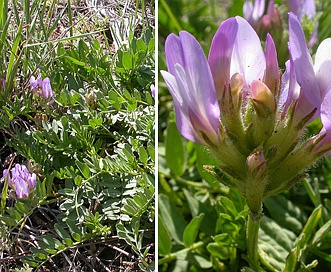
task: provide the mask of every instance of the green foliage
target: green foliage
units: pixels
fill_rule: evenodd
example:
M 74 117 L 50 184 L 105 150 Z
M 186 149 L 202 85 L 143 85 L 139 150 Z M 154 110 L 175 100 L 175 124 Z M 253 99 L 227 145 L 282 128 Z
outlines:
M 19 3 L 0 1 L 0 43 L 3 49 L 1 53 L 0 77 L 5 79 L 4 91 L 0 86 L 0 129 L 8 147 L 17 153 L 17 160 L 28 164 L 38 176 L 37 186 L 27 199 L 12 199 L 7 193 L 8 185 L 2 191 L 0 226 L 8 226 L 2 230 L 7 242 L 5 248 L 16 245 L 21 236 L 14 233 L 28 230 L 30 220 L 40 209 L 52 207 L 57 210 L 55 224 L 26 248 L 31 252 L 21 260 L 29 266 L 40 268 L 58 258 L 62 253 L 71 251 L 96 239 L 106 239 L 117 234 L 132 250 L 143 271 L 149 270 L 150 263 L 145 260 L 153 254 L 152 239 L 154 230 L 155 176 L 154 172 L 155 150 L 155 116 L 154 101 L 150 92 L 150 85 L 154 83 L 155 41 L 153 28 L 145 17 L 142 21 L 142 34 L 134 35 L 134 24 L 130 24 L 126 45 L 114 52 L 106 39 L 106 28 L 86 33 L 85 26 L 80 29 L 71 23 L 64 37 L 57 38 L 57 28 L 63 14 L 67 14 L 70 23 L 75 19 L 70 2 L 60 15 L 56 1 L 42 1 L 36 0 Z M 49 77 L 55 94 L 53 103 L 30 90 L 29 81 L 31 75 L 36 77 L 40 72 L 43 78 Z M 135 13 L 131 15 L 136 23 L 140 4 L 137 0 Z M 8 9 L 11 9 L 7 16 L 3 16 Z M 10 207 L 8 199 L 15 203 Z

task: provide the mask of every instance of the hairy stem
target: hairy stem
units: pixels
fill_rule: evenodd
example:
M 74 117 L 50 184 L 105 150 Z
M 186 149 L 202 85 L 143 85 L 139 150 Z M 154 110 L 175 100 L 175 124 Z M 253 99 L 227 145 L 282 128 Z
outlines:
M 250 267 L 256 271 L 259 271 L 259 264 L 258 245 L 258 235 L 260 223 L 260 221 L 262 217 L 262 212 L 258 214 L 256 214 L 250 211 L 249 214 L 247 229 L 247 256 Z

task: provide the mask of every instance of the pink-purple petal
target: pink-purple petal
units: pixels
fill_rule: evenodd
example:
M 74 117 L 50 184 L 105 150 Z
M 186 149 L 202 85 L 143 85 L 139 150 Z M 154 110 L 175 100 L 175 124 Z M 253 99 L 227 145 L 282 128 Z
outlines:
M 304 94 L 311 103 L 318 109 L 320 108 L 321 102 L 320 92 L 315 76 L 312 60 L 307 47 L 304 34 L 301 25 L 296 16 L 292 12 L 289 15 L 289 47 L 292 60 L 293 58 L 293 63 L 297 80 L 297 81 L 301 87 Z
M 278 64 L 276 48 L 273 40 L 270 34 L 267 34 L 266 43 L 266 64 L 265 83 L 269 88 L 274 95 L 278 90 L 275 89 L 277 88 L 280 76 L 280 72 Z
M 301 5 L 299 11 L 299 12 L 297 15 L 300 20 L 302 20 L 305 15 L 309 18 L 307 19 L 312 19 L 316 14 L 315 0 L 303 0 L 302 2 L 301 0 Z
M 164 71 L 160 71 L 164 79 L 173 98 L 175 107 L 176 118 L 176 122 L 178 129 L 185 138 L 189 140 L 194 142 L 198 142 L 200 140 L 196 138 L 196 134 L 188 118 L 187 113 L 187 108 L 183 107 L 184 102 L 176 80 L 175 77 L 168 72 Z
M 254 80 L 262 80 L 266 68 L 265 57 L 261 44 L 260 40 L 256 33 L 249 23 L 241 17 L 237 16 L 236 18 L 238 25 L 238 30 L 231 61 L 230 71 L 230 75 L 237 73 L 242 74 L 247 84 L 249 84 Z
M 331 91 L 329 90 L 326 94 L 322 102 L 321 109 L 321 121 L 325 130 L 326 134 L 326 141 L 331 142 Z
M 259 18 L 263 15 L 265 8 L 265 0 L 255 0 L 254 3 L 253 13 L 252 15 L 254 19 L 258 19 Z
M 53 96 L 53 92 L 51 87 L 50 80 L 47 76 L 45 79 L 41 81 L 41 86 L 43 94 L 46 98 L 51 98 Z
M 35 89 L 38 85 L 38 83 L 37 79 L 33 76 L 31 76 L 29 81 L 30 83 L 30 88 L 31 90 Z
M 213 75 L 215 85 L 218 99 L 221 99 L 224 90 L 230 82 L 230 68 L 232 53 L 233 49 L 238 28 L 238 24 L 235 18 L 230 18 L 222 23 L 215 35 L 212 41 L 211 47 L 208 59 L 212 75 Z
M 29 190 L 27 182 L 20 177 L 18 177 L 15 181 L 15 188 L 16 194 L 18 198 L 23 198 L 28 196 L 29 194 Z
M 316 53 L 315 58 L 314 71 L 315 69 L 316 78 L 318 82 L 321 94 L 322 100 L 323 100 L 326 93 L 330 91 L 331 87 L 331 38 L 328 38 L 323 41 L 319 46 Z
M 243 14 L 245 19 L 252 25 L 253 25 L 257 22 L 254 22 L 252 17 L 253 9 L 253 3 L 250 1 L 246 1 L 243 6 Z
M 289 11 L 297 15 L 298 14 L 301 3 L 301 0 L 289 0 Z
M 178 37 L 172 34 L 167 38 L 165 47 L 168 70 L 169 72 L 162 71 L 162 74 L 174 99 L 177 123 L 177 126 L 182 135 L 189 140 L 205 144 L 204 139 L 201 138 L 201 132 L 196 130 L 196 124 L 202 131 L 205 135 L 210 135 L 212 139 L 218 138 L 219 132 L 218 128 L 220 113 L 213 78 L 204 52 L 200 45 L 192 35 L 185 31 L 181 31 Z M 205 126 L 200 126 L 199 123 L 205 123 Z M 194 124 L 191 122 L 197 122 Z
M 254 27 L 256 27 L 257 24 L 260 19 L 264 13 L 265 7 L 265 0 L 255 0 L 253 4 L 251 1 L 246 1 L 243 6 L 243 13 L 246 20 Z
M 176 63 L 181 64 L 179 65 L 184 66 L 183 52 L 180 40 L 180 38 L 174 34 L 170 34 L 167 38 L 165 42 L 165 47 L 166 61 L 168 70 L 171 74 L 175 74 L 175 68 L 174 68 Z

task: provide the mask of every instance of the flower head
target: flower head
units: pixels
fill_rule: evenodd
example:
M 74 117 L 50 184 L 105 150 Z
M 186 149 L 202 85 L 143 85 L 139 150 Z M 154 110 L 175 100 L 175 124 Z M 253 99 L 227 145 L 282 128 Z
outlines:
M 41 87 L 43 94 L 45 98 L 49 98 L 53 97 L 53 92 L 51 87 L 50 80 L 47 76 L 41 83 Z
M 51 80 L 47 77 L 42 80 L 41 78 L 41 74 L 40 73 L 36 79 L 34 76 L 31 76 L 30 81 L 30 89 L 33 90 L 37 88 L 37 87 L 41 88 L 37 91 L 38 94 L 43 96 L 46 98 L 52 98 L 54 95 L 51 86 L 50 81 Z
M 8 178 L 8 185 L 13 189 L 14 189 L 18 198 L 23 198 L 28 197 L 29 194 L 31 190 L 35 187 L 36 183 L 36 174 L 34 173 L 31 174 L 25 165 L 15 164 L 15 165 L 11 170 L 7 169 L 6 168 L 3 172 L 3 177 L 4 179 Z
M 164 78 L 174 99 L 176 114 L 177 126 L 182 135 L 189 140 L 209 146 L 217 144 L 220 138 L 219 127 L 219 120 L 220 112 L 218 103 L 213 78 L 207 60 L 201 47 L 194 37 L 186 31 L 181 31 L 178 36 L 172 34 L 168 36 L 165 45 L 167 60 L 168 72 L 161 71 Z
M 193 36 L 183 31 L 177 36 L 172 34 L 167 38 L 165 46 L 168 71 L 161 72 L 174 100 L 178 128 L 182 135 L 189 140 L 205 145 L 223 162 L 222 166 L 205 168 L 227 185 L 238 189 L 244 195 L 251 210 L 258 213 L 261 201 L 267 196 L 277 194 L 291 187 L 300 178 L 302 173 L 318 158 L 331 152 L 331 76 L 331 39 L 324 40 L 318 48 L 314 65 L 308 50 L 302 28 L 298 19 L 293 13 L 289 14 L 289 49 L 291 58 L 286 64 L 286 72 L 282 75 L 278 66 L 276 47 L 271 35 L 267 34 L 264 53 L 258 35 L 247 21 L 240 17 L 231 18 L 223 22 L 214 36 L 207 61 L 202 49 Z M 324 127 L 318 135 L 307 140 L 303 137 L 305 127 L 319 116 Z
M 257 27 L 258 23 L 262 17 L 264 13 L 265 9 L 265 0 L 257 0 L 252 3 L 251 1 L 247 1 L 244 3 L 243 10 L 244 16 L 247 21 L 255 28 Z
M 278 11 L 275 6 L 274 0 L 269 1 L 268 6 L 265 13 L 265 0 L 255 0 L 253 5 L 252 1 L 247 1 L 244 3 L 243 10 L 244 17 L 251 25 L 257 32 L 261 38 L 265 37 L 267 33 L 271 33 L 274 35 L 281 35 L 282 27 L 280 17 Z
M 331 39 L 329 38 L 323 41 L 318 48 L 315 57 L 315 61 L 314 65 L 308 50 L 303 31 L 298 19 L 294 14 L 290 13 L 289 22 L 290 37 L 289 48 L 291 56 L 293 60 L 293 67 L 297 83 L 304 97 L 304 99 L 310 102 L 305 108 L 316 108 L 317 112 L 317 116 L 319 116 L 323 125 L 322 131 L 317 135 L 317 139 L 322 139 L 313 150 L 320 151 L 327 148 L 328 150 L 331 146 L 331 80 L 330 76 L 331 68 L 331 56 L 330 52 L 331 44 Z

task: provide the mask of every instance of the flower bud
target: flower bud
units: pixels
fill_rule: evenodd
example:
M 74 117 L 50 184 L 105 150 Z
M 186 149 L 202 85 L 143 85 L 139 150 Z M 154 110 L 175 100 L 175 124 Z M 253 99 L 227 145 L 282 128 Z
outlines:
M 85 99 L 88 105 L 91 109 L 96 109 L 97 107 L 96 95 L 95 95 L 94 91 L 92 91 L 86 94 L 85 95 Z
M 257 148 L 253 150 L 253 151 L 248 157 L 246 162 L 247 170 L 249 174 L 250 175 L 257 180 L 262 178 L 265 176 L 266 168 L 266 162 L 263 151 L 258 148 Z
M 262 82 L 257 80 L 254 80 L 251 85 L 253 103 L 256 109 L 263 111 L 265 111 L 265 107 L 271 112 L 275 112 L 276 108 L 276 102 L 274 96 L 267 86 Z
M 16 192 L 16 196 L 21 199 L 21 198 L 25 198 L 29 196 L 29 194 L 34 188 L 36 186 L 37 178 L 36 174 L 34 173 L 31 174 L 25 165 L 15 164 L 15 166 L 11 169 L 5 169 L 3 172 L 3 177 L 4 179 L 8 179 L 8 185 Z
M 47 122 L 48 120 L 48 118 L 46 114 L 36 113 L 35 118 L 34 116 L 34 121 L 36 125 L 38 128 L 42 128 L 43 126 L 43 122 Z
M 244 80 L 243 76 L 238 73 L 235 73 L 231 78 L 230 82 L 231 90 L 233 96 L 238 94 L 238 92 L 240 92 L 244 84 Z

